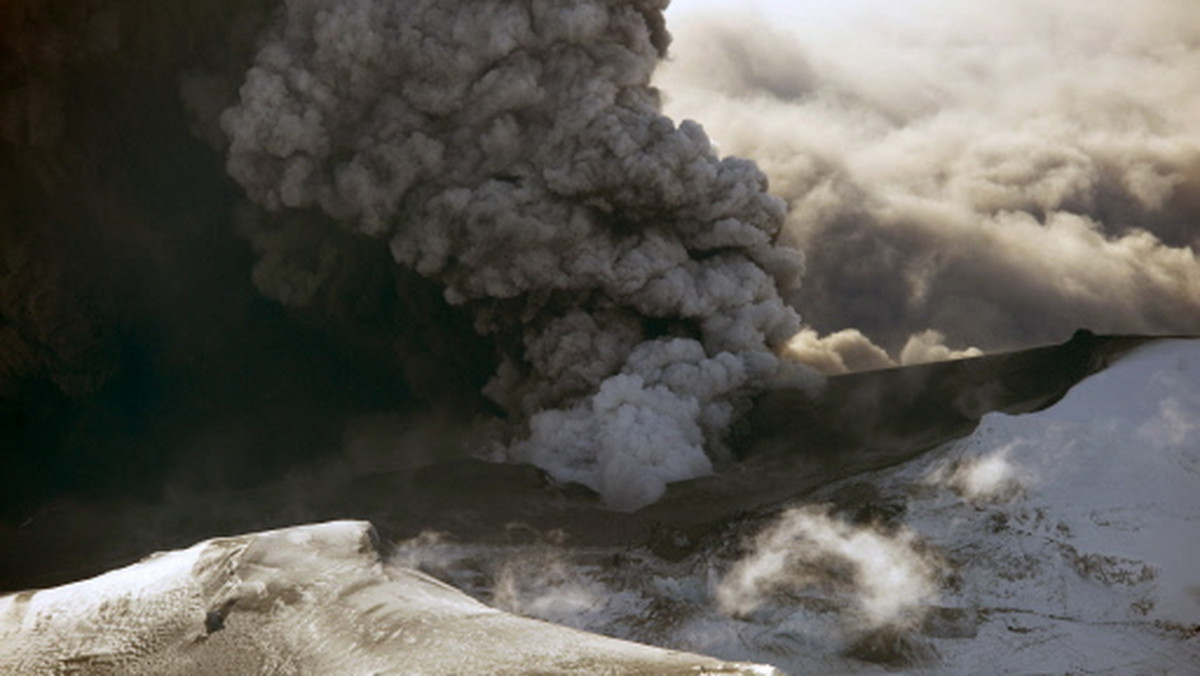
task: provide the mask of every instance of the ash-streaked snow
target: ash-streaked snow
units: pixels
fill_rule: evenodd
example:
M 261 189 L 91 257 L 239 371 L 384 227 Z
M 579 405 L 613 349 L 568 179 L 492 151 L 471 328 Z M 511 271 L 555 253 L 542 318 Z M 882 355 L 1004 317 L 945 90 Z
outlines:
M 880 478 L 881 487 L 910 495 L 907 523 L 945 553 L 962 585 L 946 594 L 947 606 L 967 609 L 979 618 L 978 637 L 972 641 L 938 641 L 938 648 L 947 664 L 993 663 L 1015 672 L 1086 673 L 1189 673 L 1200 661 L 1200 514 L 1200 341 L 1177 341 L 1141 349 L 1112 368 L 1081 383 L 1063 401 L 1043 412 L 1026 416 L 988 415 L 973 436 Z
M 607 634 L 726 658 L 768 662 L 792 674 L 813 673 L 1196 673 L 1200 649 L 1200 473 L 1200 341 L 1179 340 L 1148 345 L 1075 387 L 1064 399 L 1044 411 L 1023 415 L 988 414 L 973 434 L 899 466 L 834 483 L 771 516 L 744 521 L 688 559 L 670 564 L 644 551 L 569 550 L 549 544 L 521 548 L 481 547 L 426 538 L 400 544 L 398 559 L 427 570 L 506 609 Z

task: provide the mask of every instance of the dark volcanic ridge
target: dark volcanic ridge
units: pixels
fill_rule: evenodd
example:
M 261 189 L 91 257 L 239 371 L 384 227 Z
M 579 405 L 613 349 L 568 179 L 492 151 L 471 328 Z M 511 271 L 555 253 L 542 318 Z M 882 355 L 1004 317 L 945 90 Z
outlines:
M 350 517 L 372 521 L 385 539 L 399 541 L 434 531 L 455 542 L 517 543 L 547 539 L 574 546 L 645 547 L 666 558 L 681 557 L 708 538 L 732 528 L 739 520 L 761 517 L 777 505 L 844 478 L 898 464 L 946 442 L 968 435 L 987 412 L 1023 413 L 1043 409 L 1061 398 L 1072 386 L 1140 346 L 1164 338 L 1135 336 L 1096 336 L 1081 330 L 1068 342 L 1058 345 L 948 362 L 831 377 L 819 399 L 793 391 L 767 392 L 739 425 L 734 448 L 743 459 L 712 476 L 671 485 L 661 501 L 632 513 L 607 510 L 596 494 L 583 486 L 557 483 L 536 466 L 500 465 L 470 459 L 439 462 L 396 472 L 352 474 L 330 461 L 254 487 L 169 495 L 157 499 L 62 500 L 48 505 L 22 523 L 6 525 L 0 532 L 0 591 L 49 586 L 92 575 L 165 548 L 181 546 L 205 537 Z

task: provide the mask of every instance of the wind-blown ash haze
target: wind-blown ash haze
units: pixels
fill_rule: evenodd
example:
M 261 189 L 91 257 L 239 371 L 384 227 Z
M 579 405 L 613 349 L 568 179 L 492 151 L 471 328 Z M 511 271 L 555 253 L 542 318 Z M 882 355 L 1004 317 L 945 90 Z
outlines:
M 1082 325 L 1104 333 L 1195 333 L 1200 327 L 1200 227 L 1200 6 L 1190 0 L 1014 2 L 919 0 L 906 1 L 709 3 L 681 1 L 672 8 L 673 56 L 656 76 L 669 116 L 700 119 L 723 153 L 754 158 L 790 209 L 784 237 L 807 255 L 805 282 L 791 299 L 813 329 L 823 335 L 853 329 L 897 357 L 910 336 L 932 330 L 944 334 L 947 346 L 994 350 L 1060 340 Z M 820 347 L 834 354 L 848 342 L 843 334 L 835 345 L 806 342 L 808 353 Z

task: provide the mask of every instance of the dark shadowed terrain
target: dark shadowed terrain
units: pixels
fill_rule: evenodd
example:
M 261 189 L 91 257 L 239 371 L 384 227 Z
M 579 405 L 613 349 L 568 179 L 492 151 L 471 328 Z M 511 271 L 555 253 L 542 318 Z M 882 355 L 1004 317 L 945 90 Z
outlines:
M 406 471 L 354 474 L 329 457 L 279 480 L 200 493 L 178 493 L 158 498 L 60 498 L 21 522 L 0 529 L 0 590 L 57 584 L 91 575 L 165 548 L 181 546 L 217 533 L 236 533 L 308 522 L 348 518 L 371 520 L 385 539 L 402 540 L 430 530 L 464 542 L 491 543 L 535 541 L 548 536 L 572 545 L 645 546 L 666 559 L 683 556 L 707 538 L 726 531 L 732 523 L 846 477 L 898 464 L 942 443 L 968 435 L 986 412 L 1024 413 L 1041 409 L 1060 399 L 1072 385 L 1154 338 L 1095 336 L 1082 332 L 1063 345 L 942 363 L 831 377 L 820 400 L 790 391 L 767 392 L 740 425 L 736 447 L 743 459 L 714 476 L 675 484 L 660 502 L 631 514 L 604 510 L 595 494 L 583 486 L 558 484 L 537 468 L 525 465 L 499 465 L 468 459 L 425 465 Z

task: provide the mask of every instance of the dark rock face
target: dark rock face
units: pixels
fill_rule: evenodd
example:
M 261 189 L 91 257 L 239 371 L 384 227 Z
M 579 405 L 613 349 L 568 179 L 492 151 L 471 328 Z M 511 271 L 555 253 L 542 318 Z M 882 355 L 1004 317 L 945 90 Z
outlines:
M 847 462 L 846 448 L 865 459 L 875 454 L 894 455 L 903 448 L 915 453 L 969 433 L 985 413 L 997 411 L 1015 414 L 1042 410 L 1059 400 L 1072 386 L 1151 338 L 1132 336 L 1098 336 L 1081 329 L 1065 344 L 948 362 L 834 376 L 817 399 L 798 391 L 776 391 L 763 394 L 741 424 L 738 448 L 744 457 L 794 453 L 799 449 L 808 454 L 828 453 L 842 463 Z

